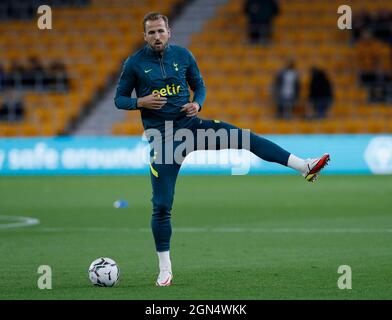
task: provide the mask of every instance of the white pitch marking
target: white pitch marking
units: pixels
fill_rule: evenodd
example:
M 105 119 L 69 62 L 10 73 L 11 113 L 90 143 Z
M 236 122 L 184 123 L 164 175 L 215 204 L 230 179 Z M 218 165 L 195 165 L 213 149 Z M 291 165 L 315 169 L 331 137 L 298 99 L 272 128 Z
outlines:
M 0 215 L 0 220 L 6 221 L 10 221 L 13 223 L 0 223 L 0 230 L 3 229 L 17 228 L 30 226 L 35 225 L 40 223 L 39 219 L 29 217 L 15 216 L 10 216 Z
M 246 228 L 224 227 L 218 228 L 206 227 L 192 228 L 181 227 L 177 228 L 173 228 L 173 232 L 188 233 L 266 233 L 285 234 L 292 233 L 315 234 L 360 234 L 369 233 L 388 234 L 392 233 L 392 228 Z M 94 227 L 78 228 L 48 227 L 34 229 L 43 232 L 60 232 L 71 231 L 78 232 L 80 231 L 87 232 L 151 232 L 151 229 L 147 228 L 122 228 Z

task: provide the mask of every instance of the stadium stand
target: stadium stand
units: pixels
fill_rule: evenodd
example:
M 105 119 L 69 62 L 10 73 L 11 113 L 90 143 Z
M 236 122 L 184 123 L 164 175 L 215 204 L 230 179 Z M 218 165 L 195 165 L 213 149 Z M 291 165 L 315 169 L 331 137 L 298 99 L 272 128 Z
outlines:
M 313 1 L 311 7 L 304 1 L 286 1 L 280 1 L 281 13 L 276 20 L 274 30 L 274 40 L 269 47 L 249 46 L 246 41 L 246 19 L 242 14 L 242 1 L 231 1 L 220 9 L 219 14 L 206 24 L 204 32 L 194 36 L 191 49 L 198 59 L 208 87 L 207 107 L 202 112 L 208 117 L 219 117 L 250 128 L 259 132 L 285 133 L 379 132 L 387 131 L 387 123 L 391 121 L 392 108 L 386 104 L 372 105 L 367 104 L 367 91 L 358 85 L 357 73 L 363 60 L 363 50 L 350 46 L 350 31 L 337 29 L 337 9 L 340 5 L 340 1 Z M 271 92 L 274 76 L 288 58 L 294 58 L 298 63 L 302 81 L 301 102 L 297 108 L 297 121 L 278 121 L 274 119 L 275 109 Z M 335 91 L 335 101 L 328 119 L 320 123 L 301 119 L 309 112 L 308 98 L 309 78 L 309 70 L 312 65 L 322 66 L 331 78 Z M 367 49 L 372 51 L 382 63 L 385 70 L 390 70 L 391 48 L 380 41 L 375 40 L 377 45 Z M 374 11 L 387 6 L 392 9 L 392 3 L 387 4 L 382 1 L 366 2 L 366 10 Z M 363 2 L 357 1 L 348 1 L 351 6 L 358 6 Z M 210 31 L 225 29 L 224 33 Z
M 308 5 L 307 1 L 279 0 L 280 14 L 275 21 L 272 41 L 268 46 L 250 45 L 247 39 L 247 22 L 243 9 L 244 1 L 230 0 L 222 5 L 214 16 L 205 23 L 203 30 L 193 35 L 190 49 L 196 57 L 207 86 L 207 100 L 201 116 L 229 121 L 239 126 L 249 128 L 259 133 L 289 134 L 294 133 L 373 133 L 390 132 L 392 119 L 392 105 L 385 103 L 369 103 L 367 89 L 360 85 L 359 75 L 364 62 L 363 55 L 370 51 L 382 65 L 383 69 L 389 71 L 391 64 L 391 48 L 384 42 L 374 39 L 375 45 L 362 49 L 352 42 L 352 34 L 350 30 L 340 30 L 337 26 L 338 15 L 336 10 L 342 3 L 336 0 L 327 1 L 317 0 Z M 272 87 L 275 76 L 288 59 L 295 59 L 300 73 L 301 83 L 301 94 L 300 101 L 296 107 L 294 119 L 285 121 L 275 118 L 276 110 L 272 94 Z M 312 66 L 317 66 L 325 70 L 332 82 L 334 91 L 334 100 L 330 111 L 324 120 L 311 120 L 313 113 L 308 99 L 309 94 L 310 70 Z M 116 124 L 113 129 L 113 134 L 141 133 L 139 117 L 130 112 L 124 121 Z M 352 0 L 345 3 L 353 8 L 361 8 L 369 12 L 376 12 L 382 9 L 392 9 L 392 3 L 379 0 L 371 1 Z M 127 131 L 118 129 L 126 127 Z
M 0 20 L 0 59 L 2 66 L 3 74 L 9 72 L 13 60 L 24 65 L 31 56 L 39 57 L 44 68 L 48 68 L 52 64 L 58 62 L 65 65 L 69 80 L 69 88 L 59 92 L 55 90 L 35 90 L 35 88 L 18 88 L 19 93 L 23 93 L 25 105 L 25 115 L 23 121 L 16 123 L 0 122 L 0 136 L 49 136 L 67 134 L 74 123 L 96 99 L 99 95 L 118 72 L 119 65 L 130 52 L 130 48 L 134 48 L 140 43 L 141 39 L 139 32 L 142 18 L 147 11 L 158 10 L 168 14 L 178 1 L 174 0 L 161 1 L 157 0 L 138 1 L 134 0 L 91 0 L 87 6 L 84 1 L 68 1 L 52 9 L 53 30 L 38 30 L 36 9 L 32 19 L 26 16 L 21 18 Z M 4 100 L 2 95 L 0 103 Z
M 4 20 L 21 19 L 19 20 L 31 19 L 35 17 L 38 7 L 43 4 L 48 5 L 52 8 L 62 7 L 67 6 L 84 6 L 89 4 L 91 0 L 44 0 L 46 1 L 38 0 L 2 0 L 0 4 L 0 20 Z
M 374 38 L 372 46 L 361 44 L 360 35 L 354 42 L 351 30 L 340 30 L 337 26 L 337 8 L 342 4 L 337 0 L 326 1 L 320 0 L 312 1 L 312 6 L 302 0 L 281 0 L 279 14 L 274 21 L 273 36 L 268 46 L 250 45 L 247 39 L 246 17 L 243 10 L 244 0 L 227 0 L 204 25 L 203 30 L 194 33 L 189 47 L 196 57 L 207 86 L 207 100 L 201 116 L 229 121 L 237 125 L 249 128 L 259 133 L 372 133 L 392 132 L 392 107 L 388 101 L 369 99 L 368 88 L 361 84 L 361 71 L 376 58 L 378 67 L 388 72 L 391 68 L 391 47 L 387 42 Z M 9 71 L 13 60 L 25 63 L 30 56 L 39 57 L 45 69 L 55 61 L 64 63 L 69 81 L 68 90 L 24 90 L 25 111 L 24 119 L 17 123 L 0 123 L 0 136 L 11 136 L 58 135 L 70 133 L 76 121 L 92 107 L 103 92 L 116 81 L 121 64 L 125 57 L 141 45 L 140 22 L 147 11 L 159 10 L 168 15 L 179 1 L 173 0 L 120 0 L 91 0 L 88 5 L 63 5 L 53 10 L 54 30 L 38 30 L 35 16 L 29 20 L 10 19 L 0 22 L 0 75 Z M 301 80 L 301 95 L 292 120 L 275 119 L 276 109 L 272 94 L 272 85 L 276 75 L 288 59 L 295 59 Z M 334 91 L 333 104 L 326 119 L 312 119 L 312 110 L 308 101 L 311 66 L 317 66 L 325 70 L 332 82 Z M 123 120 L 113 124 L 112 131 L 113 135 L 140 134 L 142 130 L 139 112 L 128 112 Z M 382 10 L 392 10 L 392 2 L 377 0 L 370 1 L 350 0 L 344 4 L 372 13 Z

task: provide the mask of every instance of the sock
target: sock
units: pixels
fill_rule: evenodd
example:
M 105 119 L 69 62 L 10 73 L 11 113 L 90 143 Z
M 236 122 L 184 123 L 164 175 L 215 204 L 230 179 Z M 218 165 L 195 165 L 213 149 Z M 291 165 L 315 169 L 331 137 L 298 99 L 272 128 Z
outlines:
M 287 166 L 293 169 L 298 171 L 302 174 L 305 172 L 306 168 L 306 161 L 303 159 L 297 157 L 293 154 L 289 154 L 291 155 L 289 156 Z
M 164 251 L 162 252 L 157 252 L 159 260 L 159 267 L 161 271 L 164 270 L 169 270 L 171 273 L 171 269 L 170 252 L 168 251 Z

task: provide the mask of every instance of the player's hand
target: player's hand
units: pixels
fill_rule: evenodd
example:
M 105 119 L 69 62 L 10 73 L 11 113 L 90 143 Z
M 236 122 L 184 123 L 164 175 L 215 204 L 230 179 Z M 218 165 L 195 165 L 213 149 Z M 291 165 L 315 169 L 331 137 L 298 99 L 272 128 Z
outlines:
M 183 106 L 180 111 L 182 112 L 186 112 L 186 116 L 188 117 L 192 117 L 196 115 L 199 111 L 200 110 L 200 106 L 198 103 L 194 102 L 190 103 L 188 103 Z
M 138 98 L 137 102 L 137 106 L 140 108 L 154 109 L 156 110 L 160 109 L 165 105 L 167 101 L 167 97 L 161 97 L 159 93 L 154 93 L 140 98 Z

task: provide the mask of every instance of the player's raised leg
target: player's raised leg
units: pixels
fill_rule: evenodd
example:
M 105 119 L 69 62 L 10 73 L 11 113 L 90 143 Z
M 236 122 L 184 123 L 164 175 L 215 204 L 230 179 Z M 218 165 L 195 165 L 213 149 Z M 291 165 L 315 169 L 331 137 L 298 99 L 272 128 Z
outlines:
M 242 145 L 242 134 L 243 130 L 231 124 L 217 120 L 208 120 L 200 119 L 200 121 L 194 122 L 198 125 L 193 130 L 202 129 L 206 130 L 211 129 L 217 131 L 222 129 L 227 131 L 229 139 L 227 145 L 222 145 L 218 140 L 216 146 L 216 150 L 229 148 L 233 145 L 230 140 L 230 130 L 238 130 L 238 143 L 234 144 L 239 149 L 247 149 L 260 158 L 266 161 L 278 163 L 291 168 L 299 172 L 307 181 L 312 182 L 316 181 L 320 172 L 328 163 L 330 159 L 329 154 L 325 154 L 319 158 L 311 159 L 302 159 L 291 153 L 269 140 L 259 136 L 252 132 L 250 132 L 249 146 Z

